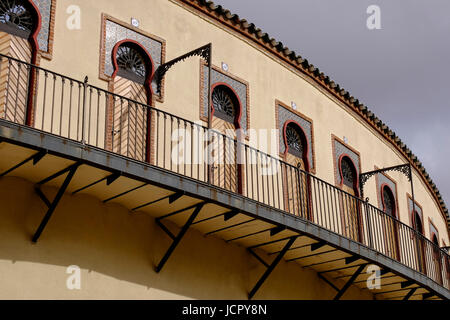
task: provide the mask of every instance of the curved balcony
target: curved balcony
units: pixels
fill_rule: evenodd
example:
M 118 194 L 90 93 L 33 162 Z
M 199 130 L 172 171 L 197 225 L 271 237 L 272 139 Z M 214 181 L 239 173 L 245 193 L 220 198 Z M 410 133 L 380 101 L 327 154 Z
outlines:
M 281 212 L 288 216 L 293 216 L 308 225 L 317 226 L 358 244 L 421 274 L 445 290 L 437 296 L 448 298 L 450 285 L 450 259 L 448 253 L 405 224 L 368 203 L 307 172 L 260 151 L 246 144 L 191 121 L 88 84 L 87 80 L 80 81 L 0 54 L 0 114 L 1 124 L 12 123 L 44 133 L 64 138 L 90 148 L 98 149 L 172 173 L 199 182 L 205 186 Z M 34 238 L 38 239 L 45 226 L 44 220 Z M 168 201 L 175 201 L 184 194 L 174 193 Z M 39 153 L 23 161 L 34 161 L 43 155 Z M 1 174 L 6 175 L 22 164 L 22 162 Z M 108 176 L 100 180 L 113 180 L 118 178 Z M 339 257 L 335 261 L 344 259 L 348 263 L 347 257 Z M 72 171 L 73 165 L 63 172 Z M 11 137 L 2 137 L 11 142 Z M 281 230 L 286 227 L 280 222 Z M 284 248 L 278 252 L 287 253 Z M 286 261 L 298 260 L 293 258 Z

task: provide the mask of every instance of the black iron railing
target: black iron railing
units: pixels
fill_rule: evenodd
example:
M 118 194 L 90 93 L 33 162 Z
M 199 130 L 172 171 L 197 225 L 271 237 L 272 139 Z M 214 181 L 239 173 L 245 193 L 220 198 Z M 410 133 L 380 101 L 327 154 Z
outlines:
M 446 288 L 450 288 L 450 260 L 448 254 L 415 230 L 370 204 L 305 171 L 247 145 L 238 137 L 228 136 L 196 123 L 137 101 L 88 84 L 87 79 L 80 81 L 0 54 L 0 118 L 34 127 L 40 130 L 78 141 L 148 163 L 229 191 L 297 216 L 365 245 L 422 273 Z

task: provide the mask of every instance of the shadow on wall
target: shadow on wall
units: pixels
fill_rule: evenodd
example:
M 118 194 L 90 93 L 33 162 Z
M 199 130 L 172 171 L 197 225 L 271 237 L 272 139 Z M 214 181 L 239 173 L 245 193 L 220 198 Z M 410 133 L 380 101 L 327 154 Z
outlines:
M 189 230 L 161 272 L 155 274 L 154 267 L 170 245 L 170 238 L 155 225 L 152 217 L 141 213 L 130 213 L 126 208 L 113 204 L 105 204 L 91 196 L 66 194 L 36 245 L 30 241 L 47 208 L 35 193 L 33 184 L 20 178 L 6 177 L 0 179 L 0 200 L 2 204 L 0 211 L 0 299 L 145 299 L 247 299 L 247 293 L 264 272 L 264 268 L 241 247 L 228 244 L 217 238 L 206 238 L 196 230 Z M 336 293 L 325 284 L 310 270 L 303 270 L 296 264 L 282 261 L 257 294 L 254 299 L 331 299 Z M 65 270 L 70 264 L 81 267 L 81 290 L 70 290 L 65 286 L 68 275 Z M 361 299 L 372 299 L 372 294 L 352 287 L 344 298 Z M 43 188 L 50 200 L 57 193 L 55 188 Z

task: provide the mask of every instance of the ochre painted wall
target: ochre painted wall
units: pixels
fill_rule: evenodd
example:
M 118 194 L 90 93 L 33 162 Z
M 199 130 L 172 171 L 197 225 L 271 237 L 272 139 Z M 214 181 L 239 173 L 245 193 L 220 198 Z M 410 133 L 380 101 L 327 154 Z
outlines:
M 34 191 L 34 184 L 20 178 L 8 177 L 0 179 L 0 201 L 2 205 L 0 212 L 0 299 L 247 299 L 247 293 L 265 271 L 260 263 L 243 248 L 214 237 L 206 238 L 198 231 L 188 231 L 161 272 L 157 274 L 154 268 L 170 244 L 169 238 L 155 224 L 153 218 L 145 214 L 133 213 L 116 204 L 104 204 L 98 199 L 85 195 L 65 195 L 37 244 L 31 243 L 31 237 L 42 219 L 46 207 Z M 282 261 L 257 293 L 254 299 L 332 299 L 336 293 L 311 270 L 303 269 L 296 263 Z M 66 286 L 68 275 L 65 268 L 74 264 L 81 268 L 81 290 L 68 290 Z M 342 299 L 372 299 L 370 292 L 352 286 Z M 44 187 L 44 192 L 51 198 L 57 190 Z M 338 286 L 344 286 L 342 281 Z

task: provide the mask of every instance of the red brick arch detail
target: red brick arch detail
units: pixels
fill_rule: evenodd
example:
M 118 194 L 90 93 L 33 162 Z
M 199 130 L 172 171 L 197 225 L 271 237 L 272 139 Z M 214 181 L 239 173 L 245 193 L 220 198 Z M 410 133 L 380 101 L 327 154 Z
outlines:
M 147 63 L 149 64 L 150 70 L 145 81 L 145 86 L 148 93 L 147 100 L 147 104 L 151 105 L 153 93 L 153 90 L 151 85 L 155 72 L 155 66 L 153 60 L 147 50 L 138 42 L 134 40 L 130 39 L 125 39 L 116 43 L 112 51 L 112 60 L 114 68 L 114 71 L 111 78 L 114 79 L 118 71 L 118 65 L 116 57 L 117 51 L 120 46 L 126 43 L 131 43 L 139 48 L 144 54 L 146 59 L 148 59 Z
M 340 155 L 338 162 L 338 166 L 339 174 L 341 178 L 340 187 L 342 187 L 344 181 L 342 169 L 342 161 L 345 157 L 349 159 L 351 164 L 352 164 L 352 169 L 355 176 L 355 179 L 353 187 L 355 192 L 355 196 L 359 198 L 359 174 L 356 166 L 354 162 L 351 158 L 347 153 L 344 153 Z
M 309 143 L 304 130 L 302 126 L 297 122 L 294 120 L 287 120 L 283 126 L 283 138 L 285 145 L 285 149 L 284 156 L 286 156 L 289 150 L 289 147 L 287 142 L 287 138 L 286 134 L 287 126 L 292 123 L 297 127 L 299 128 L 301 133 L 302 133 L 302 139 L 304 144 L 305 142 L 305 146 L 302 157 L 305 164 L 305 171 L 309 172 L 310 165 L 308 155 L 309 157 Z
M 383 194 L 384 189 L 387 188 L 391 194 L 393 198 L 394 202 L 394 218 L 397 218 L 398 213 L 397 210 L 397 200 L 394 193 L 392 189 L 388 184 L 384 183 L 383 183 L 380 188 L 381 196 L 381 201 L 383 210 L 384 212 L 386 207 L 385 204 Z
M 241 129 L 242 106 L 241 100 L 235 90 L 228 84 L 224 82 L 217 82 L 211 85 L 211 95 L 216 87 L 220 86 L 224 86 L 231 91 L 235 98 L 238 105 L 237 104 L 238 111 L 235 117 L 235 121 L 234 125 L 236 126 L 236 129 Z M 212 101 L 212 97 L 211 100 L 211 106 L 210 104 L 211 112 L 211 119 L 214 115 L 214 111 L 215 113 L 214 107 Z

